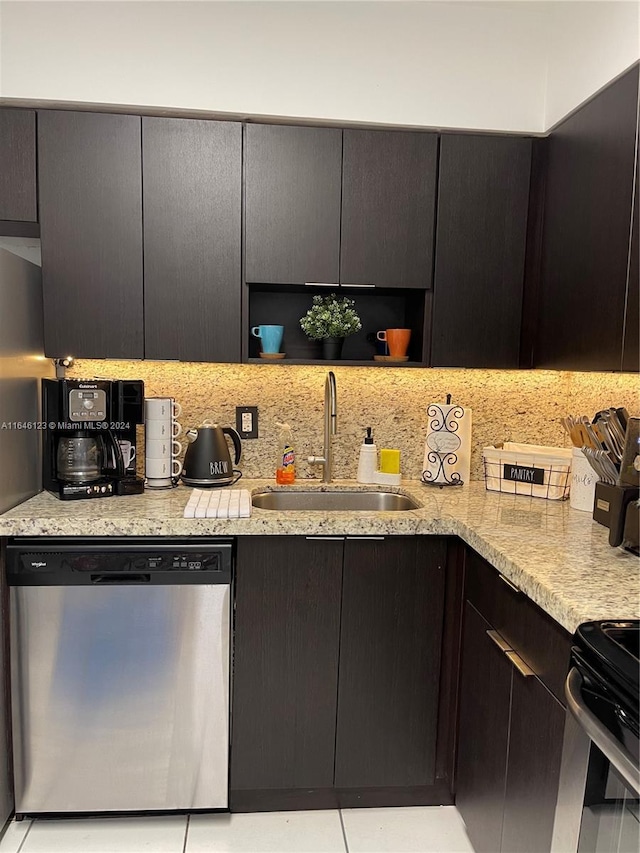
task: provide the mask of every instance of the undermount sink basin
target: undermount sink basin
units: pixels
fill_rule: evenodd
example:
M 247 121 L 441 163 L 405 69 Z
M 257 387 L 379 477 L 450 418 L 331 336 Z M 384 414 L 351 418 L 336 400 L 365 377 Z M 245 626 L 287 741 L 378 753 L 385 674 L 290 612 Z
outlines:
M 387 492 L 357 492 L 336 490 L 323 492 L 319 491 L 288 491 L 262 492 L 252 496 L 252 505 L 258 509 L 287 511 L 404 511 L 416 509 L 421 506 L 408 496 Z

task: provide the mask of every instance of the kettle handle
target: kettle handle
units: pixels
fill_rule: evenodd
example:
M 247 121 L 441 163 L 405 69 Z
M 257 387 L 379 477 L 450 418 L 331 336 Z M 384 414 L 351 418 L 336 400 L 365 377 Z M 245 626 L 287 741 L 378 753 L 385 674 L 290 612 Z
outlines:
M 233 464 L 236 465 L 240 462 L 242 451 L 241 440 L 239 435 L 237 431 L 230 427 L 223 427 L 222 432 L 227 435 L 232 439 L 235 451 L 235 459 Z

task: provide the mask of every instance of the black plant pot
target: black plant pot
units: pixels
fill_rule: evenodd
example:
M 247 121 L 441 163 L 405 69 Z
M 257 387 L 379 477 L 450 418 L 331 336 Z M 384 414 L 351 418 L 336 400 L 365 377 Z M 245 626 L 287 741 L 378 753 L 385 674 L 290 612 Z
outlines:
M 322 340 L 323 354 L 323 358 L 326 360 L 340 360 L 344 341 L 344 337 L 330 337 Z

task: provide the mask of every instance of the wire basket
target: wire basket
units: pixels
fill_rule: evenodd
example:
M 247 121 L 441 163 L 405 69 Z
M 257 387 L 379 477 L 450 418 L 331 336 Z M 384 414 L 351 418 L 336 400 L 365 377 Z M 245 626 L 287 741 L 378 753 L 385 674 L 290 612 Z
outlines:
M 486 447 L 483 451 L 483 461 L 486 490 L 543 498 L 549 500 L 566 500 L 570 493 L 571 462 L 572 454 L 570 449 L 511 443 L 505 443 L 496 447 Z

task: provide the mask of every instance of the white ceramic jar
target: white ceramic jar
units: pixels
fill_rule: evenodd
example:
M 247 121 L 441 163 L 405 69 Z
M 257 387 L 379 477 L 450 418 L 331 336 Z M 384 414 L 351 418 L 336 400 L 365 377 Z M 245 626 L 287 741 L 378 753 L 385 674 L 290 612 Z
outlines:
M 596 484 L 599 478 L 580 449 L 574 446 L 572 454 L 571 483 L 570 494 L 570 506 L 578 510 L 592 512 L 594 504 Z

